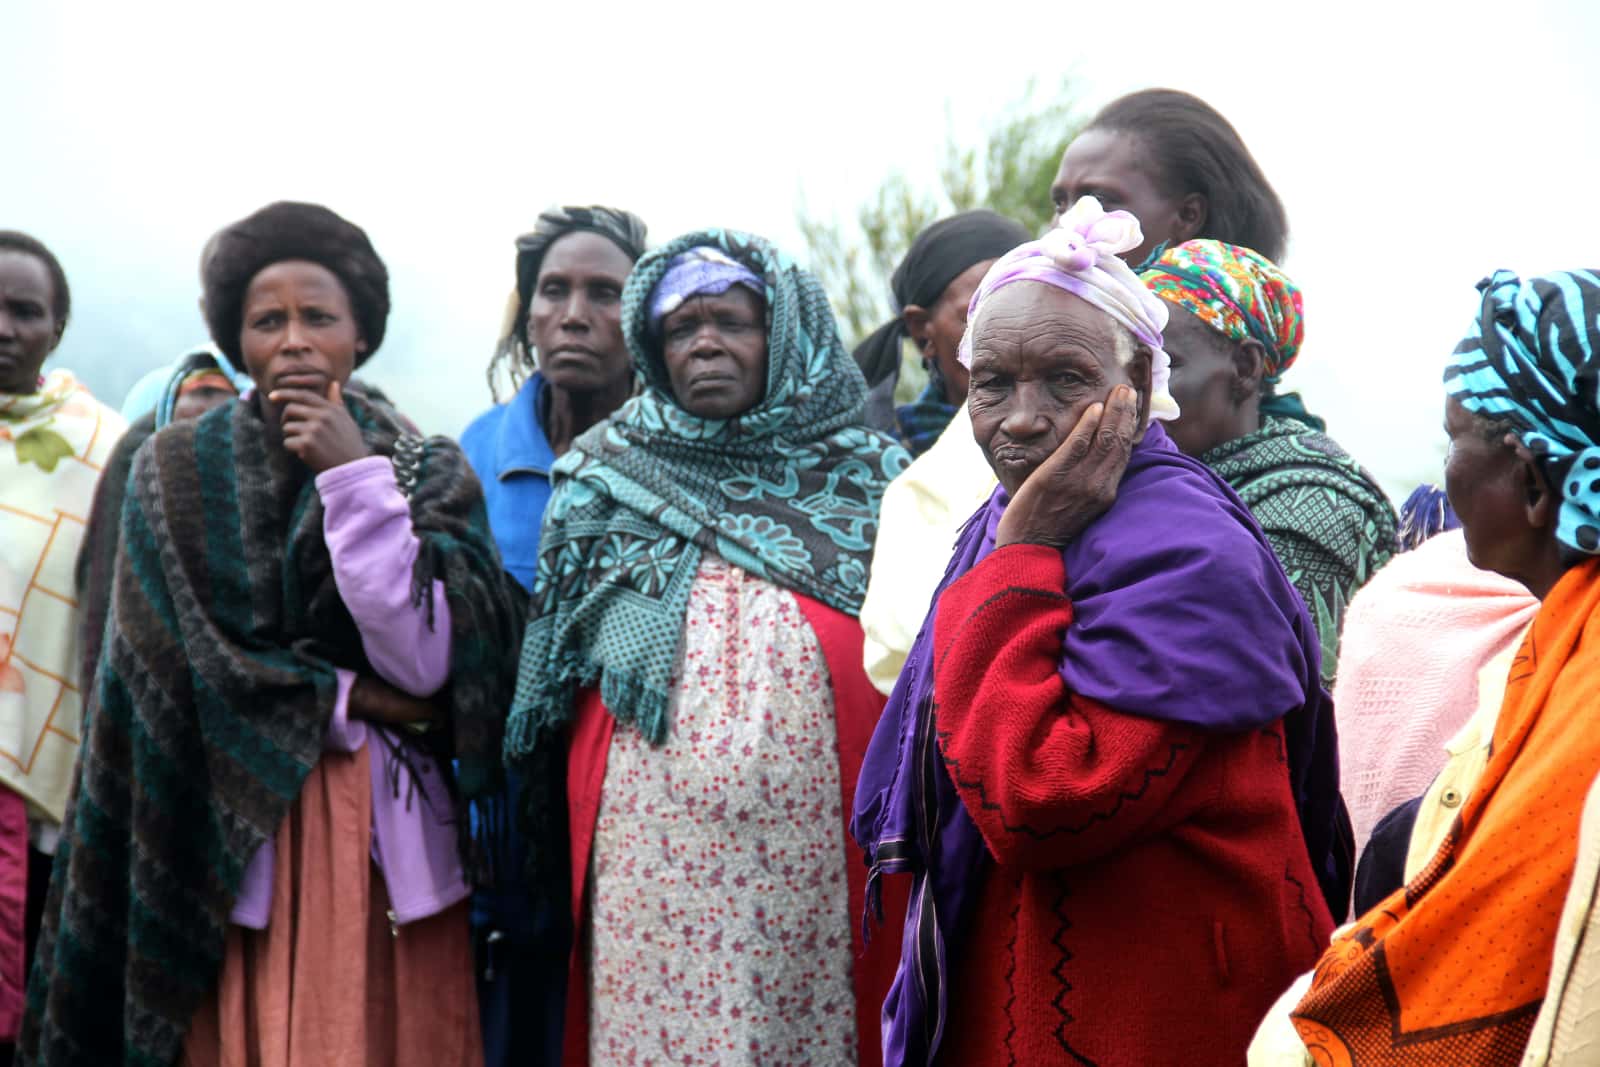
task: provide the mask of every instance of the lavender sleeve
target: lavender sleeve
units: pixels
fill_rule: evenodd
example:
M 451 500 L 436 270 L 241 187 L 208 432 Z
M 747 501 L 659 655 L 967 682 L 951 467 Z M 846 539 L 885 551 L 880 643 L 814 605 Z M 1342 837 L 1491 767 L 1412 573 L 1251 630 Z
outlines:
M 246 866 L 230 916 L 232 924 L 263 931 L 267 926 L 271 906 L 275 864 L 275 837 L 268 837 Z M 367 728 L 365 722 L 349 720 L 348 703 L 355 676 L 351 671 L 336 669 L 337 690 L 334 710 L 324 737 L 324 752 L 355 753 L 367 742 Z
M 427 610 L 412 603 L 412 573 L 420 545 L 412 529 L 409 505 L 396 484 L 391 461 L 375 455 L 344 464 L 317 475 L 316 484 L 324 506 L 324 533 L 339 593 L 357 625 L 368 660 L 382 678 L 399 689 L 419 698 L 435 694 L 448 680 L 450 661 L 450 614 L 442 583 L 435 580 L 428 594 L 432 597 L 433 628 L 429 628 Z

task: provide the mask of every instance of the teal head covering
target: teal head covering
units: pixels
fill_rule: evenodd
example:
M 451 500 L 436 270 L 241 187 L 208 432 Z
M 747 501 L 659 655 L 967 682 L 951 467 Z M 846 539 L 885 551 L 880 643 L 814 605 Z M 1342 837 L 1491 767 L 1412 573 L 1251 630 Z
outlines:
M 1505 269 L 1479 281 L 1480 308 L 1467 336 L 1459 343 L 1443 377 L 1447 393 L 1474 414 L 1511 424 L 1526 447 L 1537 456 L 1548 479 L 1562 499 L 1555 537 L 1569 547 L 1585 554 L 1600 554 L 1600 352 L 1600 272 L 1589 270 L 1564 271 L 1525 280 Z
M 864 424 L 865 381 L 839 337 L 827 297 L 816 278 L 762 238 L 732 231 L 713 230 L 686 235 L 641 258 L 622 294 L 624 335 L 646 388 L 602 424 L 582 436 L 556 465 L 506 744 L 507 761 L 534 774 L 553 746 L 553 730 L 570 719 L 576 688 L 598 682 L 609 713 L 658 744 L 668 735 L 668 689 L 684 627 L 690 589 L 706 551 L 765 579 L 854 615 L 864 597 L 882 490 L 909 462 L 904 449 Z M 699 418 L 680 407 L 674 396 L 651 314 L 659 285 L 680 254 L 702 247 L 713 248 L 757 275 L 766 306 L 768 356 L 764 397 L 748 411 L 726 419 Z

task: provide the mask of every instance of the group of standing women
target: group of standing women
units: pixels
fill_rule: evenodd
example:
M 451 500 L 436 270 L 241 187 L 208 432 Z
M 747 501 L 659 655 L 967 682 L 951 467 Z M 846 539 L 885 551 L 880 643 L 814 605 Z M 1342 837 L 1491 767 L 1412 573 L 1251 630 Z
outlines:
M 365 233 L 323 206 L 277 202 L 219 231 L 201 256 L 203 308 L 214 347 L 153 376 L 124 423 L 61 370 L 39 377 L 68 320 L 68 281 L 50 251 L 20 233 L 0 233 L 0 917 L 0 1035 L 38 1064 L 1238 1063 L 1280 1030 L 1292 1055 L 1333 1063 L 1499 1062 L 1529 1042 L 1599 756 L 1582 736 L 1584 636 L 1600 534 L 1593 275 L 1494 279 L 1449 375 L 1450 487 L 1471 557 L 1544 598 L 1505 694 L 1492 760 L 1427 870 L 1327 946 L 1348 908 L 1356 864 L 1331 698 L 1347 605 L 1399 548 L 1388 499 L 1282 381 L 1304 343 L 1303 297 L 1285 270 L 1286 212 L 1231 125 L 1195 97 L 1157 89 L 1114 101 L 1070 145 L 1052 189 L 1058 220 L 1040 239 L 988 210 L 943 219 L 919 236 L 892 278 L 897 316 L 850 354 L 816 278 L 759 236 L 711 228 L 649 248 L 642 219 L 606 206 L 552 208 L 516 243 L 515 284 L 489 378 L 515 387 L 454 441 L 426 436 L 358 373 L 382 345 L 390 303 L 387 270 Z M 1472 953 L 1499 952 L 1475 908 L 1501 885 L 1493 909 L 1519 940 L 1508 984 L 1469 975 Z M 907 340 L 928 368 L 928 387 L 909 405 L 891 400 Z

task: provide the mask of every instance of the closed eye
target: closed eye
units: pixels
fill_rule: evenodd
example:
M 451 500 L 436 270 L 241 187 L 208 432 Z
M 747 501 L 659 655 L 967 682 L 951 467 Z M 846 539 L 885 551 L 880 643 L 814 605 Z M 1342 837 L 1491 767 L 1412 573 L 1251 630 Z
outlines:
M 12 315 L 18 319 L 27 320 L 42 318 L 45 313 L 44 305 L 31 301 L 22 300 L 9 303 L 8 307 Z

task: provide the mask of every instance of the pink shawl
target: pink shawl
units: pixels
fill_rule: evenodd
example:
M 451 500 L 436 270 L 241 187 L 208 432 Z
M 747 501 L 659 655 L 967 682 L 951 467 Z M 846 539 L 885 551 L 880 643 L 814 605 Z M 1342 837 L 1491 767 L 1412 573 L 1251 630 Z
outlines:
M 1445 744 L 1478 708 L 1478 673 L 1483 666 L 1521 634 L 1538 610 L 1538 601 L 1518 582 L 1475 567 L 1468 561 L 1463 534 L 1458 530 L 1438 535 L 1413 551 L 1398 555 L 1363 587 L 1352 600 L 1345 619 L 1334 697 L 1340 741 L 1341 789 L 1353 821 L 1358 855 L 1378 821 L 1394 807 L 1423 793 L 1445 762 Z

